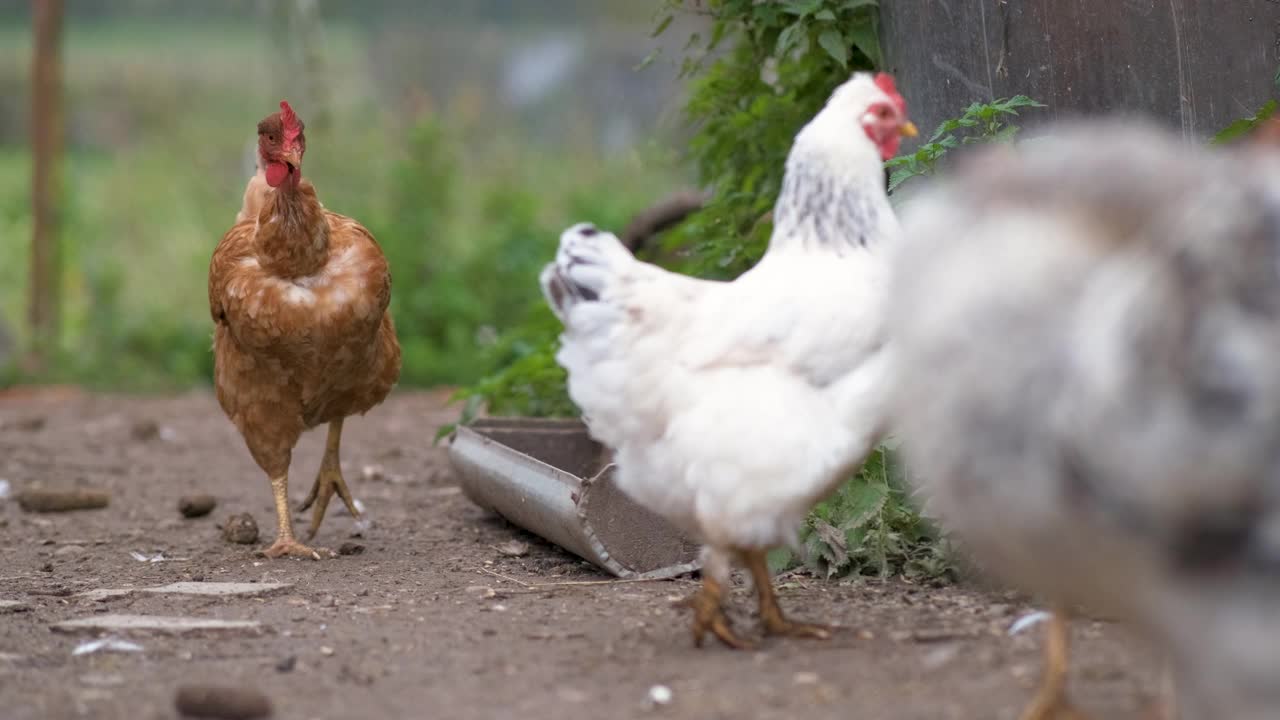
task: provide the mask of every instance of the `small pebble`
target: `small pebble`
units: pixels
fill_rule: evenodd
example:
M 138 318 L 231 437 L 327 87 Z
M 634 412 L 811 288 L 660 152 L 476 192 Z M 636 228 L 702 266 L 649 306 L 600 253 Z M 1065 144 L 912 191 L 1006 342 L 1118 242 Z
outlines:
M 321 646 L 320 650 L 321 654 L 326 656 L 330 656 L 334 655 L 335 651 L 332 647 L 326 646 Z
M 348 541 L 343 543 L 338 549 L 339 556 L 340 555 L 348 556 L 362 554 L 366 547 L 358 543 Z
M 180 714 L 187 717 L 204 718 L 214 718 L 222 720 L 251 720 L 268 717 L 272 714 L 272 708 L 268 697 L 256 689 L 224 686 L 207 686 L 187 685 L 179 688 L 175 700 L 175 707 Z
M 229 517 L 223 525 L 223 538 L 229 542 L 241 544 L 252 544 L 257 542 L 259 535 L 257 523 L 249 513 L 242 513 Z
M 98 509 L 106 507 L 109 503 L 110 496 L 106 491 L 83 489 L 61 490 L 35 489 L 26 489 L 17 494 L 16 498 L 23 511 L 37 513 L 61 512 L 90 509 Z
M 68 544 L 57 549 L 53 554 L 56 557 L 65 557 L 82 555 L 85 551 L 85 547 L 75 544 Z
M 798 672 L 793 675 L 793 682 L 798 685 L 813 685 L 818 683 L 820 679 L 819 674 L 812 672 Z
M 182 496 L 178 502 L 178 510 L 185 518 L 197 518 L 207 515 L 213 511 L 217 503 L 216 499 L 210 495 L 204 494 Z
M 296 656 L 291 655 L 282 659 L 276 664 L 275 668 L 278 672 L 285 673 L 292 672 L 295 668 L 297 661 Z

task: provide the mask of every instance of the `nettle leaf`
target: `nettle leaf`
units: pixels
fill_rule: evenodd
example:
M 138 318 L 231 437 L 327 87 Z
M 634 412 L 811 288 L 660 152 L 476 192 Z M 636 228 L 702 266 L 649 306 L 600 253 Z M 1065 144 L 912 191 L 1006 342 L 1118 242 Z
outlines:
M 651 31 L 650 37 L 655 38 L 659 36 L 668 29 L 674 19 L 674 14 L 669 14 L 662 18 L 652 32 Z
M 1017 115 L 1016 108 L 1042 108 L 1047 106 L 1024 95 L 1018 95 L 1002 101 L 996 101 L 993 106 L 1006 113 Z
M 836 20 L 836 15 L 829 9 L 822 9 L 813 16 L 815 20 L 826 22 L 831 22 Z
M 834 526 L 821 519 L 814 518 L 811 523 L 813 531 L 811 538 L 810 547 L 822 562 L 820 569 L 825 571 L 825 575 L 829 577 L 843 570 L 849 563 L 845 534 Z
M 867 481 L 864 477 L 860 476 L 845 485 L 841 491 L 841 500 L 847 515 L 841 527 L 846 530 L 863 527 L 876 518 L 883 510 L 889 498 L 889 489 L 887 485 Z
M 1210 141 L 1211 144 L 1222 144 L 1236 139 L 1251 132 L 1259 125 L 1274 115 L 1277 110 L 1277 101 L 1273 99 L 1266 102 L 1254 116 L 1236 120 L 1213 136 Z
M 1015 125 L 1007 125 L 989 138 L 993 142 L 1008 143 L 1013 141 L 1021 128 Z
M 803 17 L 813 14 L 822 5 L 822 0 L 792 0 L 783 6 L 784 11 L 791 14 Z
M 794 567 L 796 560 L 794 551 L 791 548 L 783 546 L 772 550 L 767 553 L 767 563 L 769 568 L 772 573 L 777 573 Z
M 1012 142 L 1019 130 L 1018 126 L 1007 123 L 1007 118 L 1018 116 L 1018 108 L 1038 108 L 1044 105 L 1026 96 L 1021 95 L 1010 98 L 998 99 L 990 103 L 971 103 L 960 116 L 945 120 L 941 123 L 927 142 L 921 145 L 911 154 L 890 160 L 884 166 L 890 170 L 889 192 L 893 191 L 912 178 L 933 173 L 939 161 L 951 150 L 958 146 L 989 142 Z
M 875 23 L 869 22 L 855 25 L 849 29 L 848 34 L 850 40 L 871 62 L 873 66 L 879 67 L 883 64 L 882 59 L 878 33 Z
M 651 65 L 661 53 L 661 47 L 654 49 L 643 58 L 638 64 L 633 67 L 633 71 L 639 71 L 644 69 Z
M 875 7 L 879 4 L 878 0 L 845 0 L 840 7 L 841 10 L 854 10 L 865 7 Z
M 779 34 L 775 49 L 775 56 L 781 58 L 785 57 L 789 52 L 799 41 L 804 34 L 804 28 L 801 21 L 796 21 L 787 27 Z
M 839 63 L 842 68 L 847 68 L 849 54 L 845 39 L 841 32 L 835 29 L 826 29 L 818 36 L 818 44 L 834 59 Z

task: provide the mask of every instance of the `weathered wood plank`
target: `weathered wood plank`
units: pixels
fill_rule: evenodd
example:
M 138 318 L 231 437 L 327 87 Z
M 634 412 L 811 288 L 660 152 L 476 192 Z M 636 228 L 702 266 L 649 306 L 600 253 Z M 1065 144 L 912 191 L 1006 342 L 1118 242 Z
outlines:
M 886 0 L 882 5 L 882 30 L 887 69 L 896 74 L 917 123 L 926 133 L 973 101 L 1024 93 L 1050 106 L 1027 116 L 1027 127 L 1074 114 L 1144 113 L 1183 131 L 1189 137 L 1207 137 L 1239 117 L 1250 114 L 1275 93 L 1273 78 L 1280 63 L 1280 0 Z

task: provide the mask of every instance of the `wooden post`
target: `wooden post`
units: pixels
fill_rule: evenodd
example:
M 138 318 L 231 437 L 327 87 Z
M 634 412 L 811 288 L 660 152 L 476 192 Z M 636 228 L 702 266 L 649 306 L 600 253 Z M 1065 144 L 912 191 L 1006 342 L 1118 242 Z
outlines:
M 37 372 L 43 369 L 58 339 L 60 284 L 59 280 L 57 199 L 60 189 L 58 173 L 62 148 L 61 69 L 60 50 L 63 13 L 63 0 L 33 0 L 33 28 L 34 36 L 32 73 L 31 139 L 33 156 L 32 202 L 33 228 L 29 285 L 29 322 L 31 346 L 27 364 L 29 370 Z

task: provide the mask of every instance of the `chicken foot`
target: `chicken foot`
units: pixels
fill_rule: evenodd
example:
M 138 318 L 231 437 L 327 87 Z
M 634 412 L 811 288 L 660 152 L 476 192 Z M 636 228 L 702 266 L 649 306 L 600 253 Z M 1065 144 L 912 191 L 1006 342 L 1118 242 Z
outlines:
M 694 618 L 692 628 L 693 639 L 695 647 L 701 647 L 705 633 L 710 632 L 726 645 L 735 649 L 751 649 L 753 645 L 737 636 L 723 608 L 724 590 L 720 582 L 704 573 L 702 587 L 690 597 L 681 601 L 680 605 L 694 609 Z
M 1075 709 L 1067 698 L 1066 688 L 1069 669 L 1069 626 L 1068 615 L 1062 608 L 1055 608 L 1051 614 L 1047 631 L 1045 650 L 1045 664 L 1040 687 L 1035 697 L 1021 716 L 1021 720 L 1086 720 L 1085 716 Z
M 287 474 L 271 478 L 271 482 L 277 518 L 277 538 L 272 545 L 260 551 L 263 556 L 270 558 L 289 556 L 319 560 L 323 557 L 336 557 L 336 553 L 324 548 L 312 548 L 297 541 L 294 535 L 288 500 L 288 479 Z
M 309 493 L 297 510 L 303 512 L 315 505 L 308 531 L 308 540 L 314 538 L 324 518 L 330 500 L 336 491 L 352 516 L 358 520 L 361 515 L 347 486 L 341 472 L 339 452 L 343 418 L 330 422 L 325 451 L 320 469 Z
M 759 599 L 759 612 L 766 634 L 821 639 L 830 639 L 833 630 L 829 626 L 791 621 L 785 617 L 779 605 L 764 551 L 754 550 L 741 552 L 742 560 L 752 576 Z

